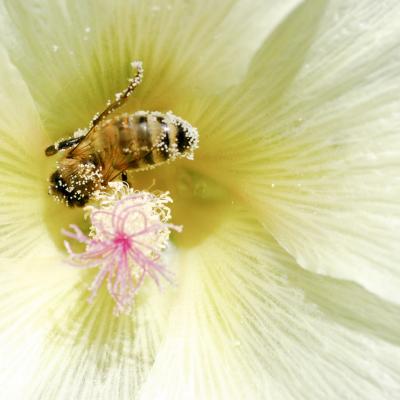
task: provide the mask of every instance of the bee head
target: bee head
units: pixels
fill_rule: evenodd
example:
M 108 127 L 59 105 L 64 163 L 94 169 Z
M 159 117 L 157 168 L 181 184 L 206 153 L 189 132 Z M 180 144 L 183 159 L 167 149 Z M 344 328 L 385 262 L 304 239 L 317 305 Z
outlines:
M 49 195 L 50 194 L 55 197 L 55 199 L 64 203 L 70 207 L 82 207 L 86 204 L 89 199 L 89 196 L 77 196 L 76 190 L 72 187 L 70 188 L 68 184 L 58 169 L 50 177 Z
M 53 195 L 55 199 L 64 203 L 70 207 L 82 207 L 86 205 L 95 191 L 101 188 L 102 176 L 100 172 L 95 169 L 93 164 L 88 163 L 84 164 L 78 164 L 71 173 L 70 168 L 66 168 L 61 165 L 50 177 L 49 194 Z

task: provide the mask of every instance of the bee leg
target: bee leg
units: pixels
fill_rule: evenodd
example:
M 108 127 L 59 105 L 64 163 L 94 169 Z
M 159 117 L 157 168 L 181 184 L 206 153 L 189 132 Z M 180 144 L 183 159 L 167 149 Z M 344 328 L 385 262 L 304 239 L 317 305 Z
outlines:
M 57 142 L 55 144 L 50 146 L 45 149 L 45 152 L 46 156 L 51 156 L 55 154 L 60 150 L 68 149 L 68 148 L 72 147 L 80 142 L 84 137 L 85 136 L 80 136 L 82 137 L 77 137 L 71 138 Z
M 143 69 L 141 61 L 135 61 L 131 63 L 132 67 L 136 69 L 136 75 L 132 78 L 129 79 L 129 83 L 128 87 L 121 92 L 115 95 L 116 101 L 112 103 L 109 101 L 106 109 L 101 113 L 95 115 L 91 122 L 89 126 L 89 132 L 100 122 L 104 119 L 110 114 L 124 104 L 137 86 L 139 86 L 142 81 L 143 77 Z
M 128 176 L 126 172 L 127 171 L 123 171 L 121 174 L 121 178 L 122 182 L 126 183 L 129 187 L 130 185 L 128 181 Z

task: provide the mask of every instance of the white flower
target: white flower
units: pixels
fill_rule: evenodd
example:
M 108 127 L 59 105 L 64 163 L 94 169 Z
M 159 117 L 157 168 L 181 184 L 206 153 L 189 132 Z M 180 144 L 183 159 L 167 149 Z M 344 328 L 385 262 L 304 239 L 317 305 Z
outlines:
M 307 399 L 393 399 L 400 396 L 400 270 L 399 266 L 400 124 L 400 5 L 398 1 L 346 0 L 281 0 L 161 1 L 107 0 L 3 0 L 0 4 L 0 225 L 1 244 L 0 283 L 0 397 L 7 399 Z M 140 291 L 130 316 L 113 317 L 113 300 L 102 290 L 92 305 L 87 304 L 87 288 L 94 271 L 78 271 L 62 263 L 66 256 L 60 229 L 74 223 L 84 229 L 81 210 L 70 210 L 47 195 L 48 178 L 55 167 L 54 157 L 44 158 L 45 147 L 85 126 L 130 79 L 132 60 L 143 60 L 145 79 L 122 111 L 150 110 L 175 113 L 199 129 L 200 145 L 193 160 L 180 160 L 149 172 L 130 175 L 135 188 L 169 190 L 173 199 L 172 222 L 184 226 L 184 231 L 173 239 L 176 250 L 167 265 L 177 275 L 177 284 L 160 293 L 151 282 Z

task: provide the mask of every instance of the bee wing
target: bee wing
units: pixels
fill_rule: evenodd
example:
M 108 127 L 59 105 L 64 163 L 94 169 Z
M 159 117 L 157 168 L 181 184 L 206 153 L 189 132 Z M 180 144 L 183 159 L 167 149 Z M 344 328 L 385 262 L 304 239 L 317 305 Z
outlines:
M 106 159 L 104 164 L 104 174 L 106 177 L 110 170 L 116 170 L 115 172 L 109 175 L 111 180 L 115 179 L 120 173 L 129 169 L 133 169 L 137 171 L 150 169 L 160 162 L 154 160 L 155 149 L 157 148 L 157 144 L 148 143 L 132 148 L 126 148 L 126 154 L 114 148 L 110 151 L 111 157 Z
M 84 160 L 91 160 L 102 168 L 102 173 L 106 181 L 109 181 L 115 178 L 123 171 L 128 169 L 145 170 L 150 168 L 164 160 L 159 159 L 159 140 L 150 134 L 151 128 L 145 123 L 138 120 L 136 125 L 128 125 L 127 116 L 122 116 L 106 122 L 94 130 L 81 141 L 71 152 L 72 157 Z M 141 123 L 145 125 L 140 127 Z

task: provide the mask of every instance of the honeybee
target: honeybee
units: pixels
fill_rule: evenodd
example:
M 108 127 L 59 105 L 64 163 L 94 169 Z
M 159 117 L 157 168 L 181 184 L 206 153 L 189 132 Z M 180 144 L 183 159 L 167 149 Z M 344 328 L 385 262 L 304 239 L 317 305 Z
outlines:
M 82 207 L 90 200 L 94 192 L 119 176 L 127 182 L 126 171 L 130 169 L 138 171 L 147 170 L 180 157 L 193 158 L 193 152 L 198 146 L 198 131 L 187 122 L 169 112 L 164 114 L 159 112 L 139 111 L 132 114 L 123 114 L 107 119 L 109 115 L 125 103 L 136 87 L 143 81 L 143 70 L 141 62 L 133 62 L 132 67 L 136 68 L 137 72 L 135 77 L 129 80 L 129 86 L 122 92 L 116 95 L 116 102 L 108 103 L 107 107 L 101 114 L 97 114 L 91 122 L 87 131 L 56 143 L 46 148 L 45 153 L 49 157 L 60 151 L 66 151 L 62 159 L 58 161 L 56 170 L 50 177 L 49 193 L 57 199 L 72 207 L 76 206 Z

